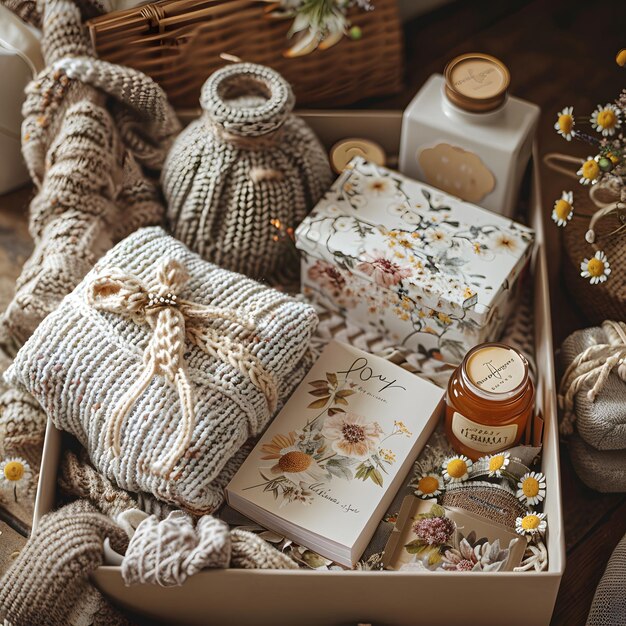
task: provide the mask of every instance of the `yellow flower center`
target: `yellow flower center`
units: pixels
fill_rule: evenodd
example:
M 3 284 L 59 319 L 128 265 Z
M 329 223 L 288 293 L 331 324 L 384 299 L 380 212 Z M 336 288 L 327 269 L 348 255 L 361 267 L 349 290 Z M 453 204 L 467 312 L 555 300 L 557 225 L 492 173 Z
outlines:
M 489 471 L 495 471 L 499 470 L 503 467 L 505 459 L 504 455 L 498 455 L 491 458 L 489 462 Z
M 563 114 L 558 117 L 558 123 L 560 131 L 566 134 L 570 133 L 573 127 L 574 121 L 572 115 L 568 114 Z
M 582 170 L 582 174 L 584 178 L 591 180 L 595 179 L 599 173 L 599 168 L 598 164 L 595 160 L 591 159 L 583 163 Z
M 532 515 L 526 515 L 523 519 L 521 523 L 522 528 L 526 530 L 530 530 L 538 528 L 541 521 L 539 516 L 530 514 Z
M 12 481 L 18 481 L 22 479 L 24 475 L 25 471 L 24 465 L 18 461 L 11 461 L 6 463 L 4 467 L 4 475 L 7 480 Z
M 279 468 L 284 472 L 291 473 L 296 473 L 304 471 L 311 465 L 312 457 L 305 453 L 298 451 L 291 451 L 281 457 L 278 463 Z
M 435 477 L 429 476 L 425 476 L 420 479 L 418 483 L 418 488 L 421 492 L 425 494 L 429 494 L 433 493 L 438 490 L 439 485 L 438 481 Z
M 597 277 L 601 276 L 604 272 L 604 263 L 600 260 L 594 257 L 588 263 L 587 269 L 589 273 L 592 277 Z
M 452 459 L 447 465 L 447 471 L 449 475 L 454 478 L 460 478 L 466 474 L 467 470 L 467 466 L 464 460 L 458 459 Z
M 558 218 L 563 220 L 567 219 L 570 214 L 572 210 L 571 204 L 567 201 L 563 199 L 559 199 L 555 204 L 554 209 L 556 214 Z
M 626 49 L 621 49 L 616 56 L 616 62 L 619 66 L 623 67 L 626 66 Z
M 532 477 L 527 477 L 524 481 L 522 485 L 522 491 L 526 497 L 534 497 L 538 495 L 539 491 L 539 483 L 536 479 Z
M 617 119 L 616 115 L 612 110 L 608 109 L 604 109 L 598 113 L 597 118 L 597 123 L 604 128 L 610 129 L 614 127 L 616 123 Z

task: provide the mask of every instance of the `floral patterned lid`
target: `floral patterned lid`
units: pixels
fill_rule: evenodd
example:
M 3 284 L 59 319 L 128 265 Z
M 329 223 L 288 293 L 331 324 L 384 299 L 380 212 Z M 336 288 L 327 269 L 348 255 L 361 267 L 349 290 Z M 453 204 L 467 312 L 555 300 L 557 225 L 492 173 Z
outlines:
M 534 234 L 530 228 L 449 195 L 425 184 L 409 179 L 396 172 L 355 157 L 318 204 L 296 230 L 296 245 L 302 253 L 329 262 L 400 296 L 408 296 L 422 305 L 444 313 L 463 312 L 482 327 L 501 295 L 517 276 L 530 256 Z

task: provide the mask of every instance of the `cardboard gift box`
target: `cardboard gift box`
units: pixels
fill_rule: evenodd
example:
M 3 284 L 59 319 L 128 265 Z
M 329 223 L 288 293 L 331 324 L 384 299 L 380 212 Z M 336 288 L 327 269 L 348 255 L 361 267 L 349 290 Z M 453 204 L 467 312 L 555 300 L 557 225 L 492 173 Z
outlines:
M 269 570 L 206 570 L 189 578 L 183 586 L 165 588 L 149 585 L 125 586 L 118 566 L 102 566 L 93 575 L 93 583 L 116 604 L 154 619 L 180 625 L 230 624 L 264 626 L 338 626 L 347 624 L 366 623 L 389 626 L 444 626 L 479 623 L 483 626 L 498 626 L 504 622 L 512 626 L 549 625 L 565 564 L 565 554 L 560 485 L 558 435 L 548 279 L 537 172 L 535 166 L 531 196 L 531 223 L 537 235 L 530 268 L 534 287 L 535 355 L 538 366 L 537 397 L 538 409 L 545 419 L 542 466 L 548 484 L 544 508 L 548 521 L 546 540 L 549 561 L 547 570 L 542 572 L 436 572 Z M 339 112 L 325 111 L 302 114 L 327 147 L 346 137 L 366 137 L 380 143 L 390 155 L 398 155 L 402 112 Z M 33 524 L 56 505 L 56 475 L 63 442 L 62 433 L 49 422 L 47 431 Z
M 296 245 L 302 253 L 302 291 L 307 297 L 339 312 L 358 326 L 390 336 L 395 343 L 416 351 L 442 357 L 452 363 L 459 363 L 469 348 L 481 343 L 498 339 L 508 316 L 515 304 L 518 280 L 532 253 L 533 230 L 385 168 L 355 157 L 318 204 L 296 230 Z

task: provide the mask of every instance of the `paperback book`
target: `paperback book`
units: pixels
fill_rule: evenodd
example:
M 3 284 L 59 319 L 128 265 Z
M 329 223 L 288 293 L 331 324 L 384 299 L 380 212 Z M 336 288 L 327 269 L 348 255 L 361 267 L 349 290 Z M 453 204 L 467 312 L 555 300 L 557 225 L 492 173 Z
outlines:
M 269 427 L 226 489 L 227 500 L 232 507 L 258 523 L 342 565 L 351 566 L 356 563 L 433 429 L 441 412 L 444 390 L 430 382 L 388 361 L 339 342 L 332 341 Z

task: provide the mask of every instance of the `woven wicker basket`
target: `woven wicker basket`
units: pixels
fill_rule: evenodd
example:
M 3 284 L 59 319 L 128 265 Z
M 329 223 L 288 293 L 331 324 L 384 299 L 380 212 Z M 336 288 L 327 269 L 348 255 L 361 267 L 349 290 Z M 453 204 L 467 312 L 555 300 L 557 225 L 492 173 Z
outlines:
M 345 37 L 333 47 L 294 58 L 286 58 L 282 53 L 291 45 L 287 35 L 292 20 L 270 19 L 266 16 L 267 3 L 248 0 L 164 0 L 136 8 L 100 16 L 88 22 L 93 43 L 100 58 L 133 67 L 147 73 L 163 86 L 173 104 L 179 109 L 197 108 L 201 85 L 211 73 L 227 63 L 219 56 L 224 53 L 236 56 L 243 60 L 267 65 L 279 71 L 292 85 L 299 105 L 335 106 L 346 105 L 368 97 L 387 95 L 398 92 L 402 88 L 403 60 L 402 34 L 395 0 L 375 0 L 373 11 L 352 10 L 349 16 L 351 22 L 362 29 L 362 38 L 354 41 Z
M 594 285 L 580 275 L 580 264 L 583 259 L 593 256 L 595 250 L 585 241 L 585 234 L 589 225 L 589 219 L 574 217 L 562 231 L 563 271 L 567 289 L 591 325 L 601 325 L 605 319 L 626 321 L 626 241 L 623 235 L 603 239 L 601 247 L 607 256 L 611 267 L 611 274 L 606 282 Z M 576 189 L 574 197 L 575 211 L 580 214 L 589 214 L 598 209 L 583 190 Z M 619 223 L 617 217 L 607 216 L 598 222 L 596 229 L 599 237 L 615 230 Z

